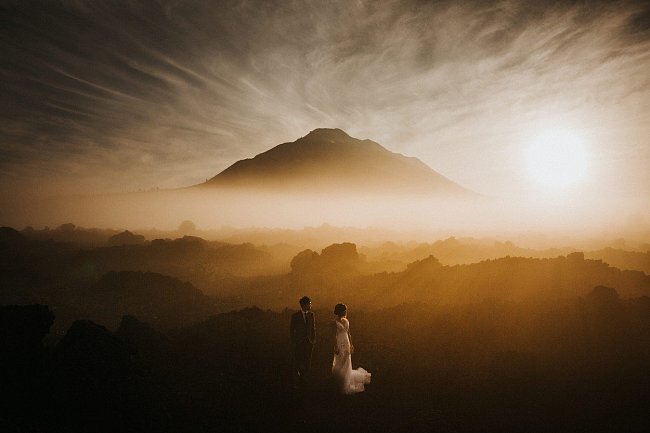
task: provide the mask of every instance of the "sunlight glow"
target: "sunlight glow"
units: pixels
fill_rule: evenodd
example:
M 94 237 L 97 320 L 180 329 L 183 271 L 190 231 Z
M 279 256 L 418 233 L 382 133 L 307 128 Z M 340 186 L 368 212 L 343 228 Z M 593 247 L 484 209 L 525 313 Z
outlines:
M 528 146 L 526 156 L 526 166 L 527 172 L 532 179 L 544 188 L 561 189 L 574 186 L 580 182 L 585 176 L 587 168 L 587 151 L 584 140 L 581 136 L 571 131 L 562 129 L 549 129 L 535 136 Z

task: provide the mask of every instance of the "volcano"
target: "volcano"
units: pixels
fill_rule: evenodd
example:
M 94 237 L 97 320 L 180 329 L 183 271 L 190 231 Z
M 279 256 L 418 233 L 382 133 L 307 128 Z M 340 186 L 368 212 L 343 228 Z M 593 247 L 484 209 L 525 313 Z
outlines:
M 429 167 L 419 159 L 392 152 L 375 142 L 367 139 L 362 140 L 350 136 L 340 129 L 322 129 L 314 129 L 307 135 L 295 141 L 278 145 L 249 159 L 240 160 L 199 186 L 203 188 L 216 188 L 265 191 L 280 193 L 308 192 L 346 194 L 404 194 L 458 196 L 470 196 L 474 194 Z

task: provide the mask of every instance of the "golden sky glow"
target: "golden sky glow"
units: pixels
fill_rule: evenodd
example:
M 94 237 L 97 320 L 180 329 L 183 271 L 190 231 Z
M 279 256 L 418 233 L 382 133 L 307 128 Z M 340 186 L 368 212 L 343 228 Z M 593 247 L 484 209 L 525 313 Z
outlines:
M 650 178 L 650 14 L 644 1 L 543 2 L 525 1 L 454 2 L 400 1 L 267 2 L 245 1 L 216 2 L 162 1 L 145 6 L 125 0 L 116 3 L 52 1 L 42 5 L 10 0 L 2 11 L 0 71 L 3 83 L 0 137 L 0 194 L 6 201 L 39 195 L 113 193 L 161 188 L 178 188 L 203 182 L 238 160 L 251 157 L 283 142 L 292 141 L 319 127 L 340 128 L 356 138 L 374 140 L 394 152 L 416 157 L 443 175 L 465 187 L 499 200 L 540 200 L 551 192 L 580 201 L 595 213 L 601 201 L 625 214 L 647 214 Z

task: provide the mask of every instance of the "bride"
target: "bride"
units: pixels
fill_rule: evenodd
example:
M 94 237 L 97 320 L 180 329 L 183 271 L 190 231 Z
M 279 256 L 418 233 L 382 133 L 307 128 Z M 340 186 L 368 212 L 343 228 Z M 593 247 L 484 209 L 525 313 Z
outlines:
M 337 304 L 334 309 L 334 313 L 337 317 L 335 321 L 336 331 L 336 339 L 334 349 L 334 355 L 332 367 L 332 374 L 339 384 L 343 394 L 351 394 L 364 391 L 364 385 L 370 383 L 371 378 L 371 374 L 362 368 L 352 370 L 351 355 L 354 350 L 351 340 L 349 328 L 349 322 L 346 316 L 348 307 L 344 304 Z

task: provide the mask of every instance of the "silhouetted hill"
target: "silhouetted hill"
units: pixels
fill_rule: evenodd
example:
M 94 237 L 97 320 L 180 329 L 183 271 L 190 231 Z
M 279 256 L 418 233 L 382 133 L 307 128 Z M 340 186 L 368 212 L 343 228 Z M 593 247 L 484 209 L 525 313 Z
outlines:
M 170 431 L 169 411 L 165 406 L 164 389 L 156 384 L 135 350 L 122 340 L 105 328 L 90 321 L 75 321 L 64 337 L 57 345 L 54 352 L 54 398 L 51 404 L 55 410 L 55 422 L 59 425 L 49 426 L 54 431 L 82 431 L 86 430 L 102 432 L 121 431 Z
M 108 240 L 108 244 L 115 246 L 123 245 L 144 244 L 145 240 L 144 236 L 131 233 L 131 232 L 127 230 L 121 233 L 111 236 Z
M 650 276 L 638 271 L 622 271 L 599 260 L 585 260 L 583 253 L 577 252 L 551 259 L 539 259 L 519 257 L 507 257 L 466 265 L 442 266 L 432 257 L 409 266 L 405 272 L 389 274 L 378 274 L 356 282 L 358 287 L 353 293 L 358 296 L 365 292 L 367 298 L 371 292 L 382 293 L 382 304 L 391 301 L 396 304 L 405 300 L 421 299 L 428 302 L 457 303 L 470 303 L 490 299 L 513 301 L 553 299 L 567 299 L 585 295 L 595 286 L 603 285 L 615 288 L 623 297 L 628 298 L 650 295 Z
M 289 316 L 270 311 L 263 311 L 256 307 L 250 307 L 242 310 L 219 314 L 193 326 L 184 329 L 174 336 L 174 340 L 185 348 L 183 356 L 200 362 L 209 361 L 210 368 L 226 369 L 234 375 L 244 367 L 252 375 L 264 375 L 270 372 L 271 365 L 286 361 L 289 347 L 288 332 L 286 324 Z M 206 355 L 219 353 L 218 357 L 205 359 Z M 246 385 L 255 388 L 255 383 L 246 379 Z M 266 366 L 260 357 L 263 352 L 263 358 L 270 362 Z M 260 384 L 260 386 L 267 386 L 271 384 Z M 199 349 L 198 353 L 191 348 Z
M 419 193 L 449 195 L 468 195 L 472 193 L 436 172 L 418 159 L 391 152 L 374 141 L 354 139 L 340 129 L 315 129 L 305 136 L 293 142 L 281 144 L 250 159 L 240 160 L 203 184 L 203 186 L 271 190 L 277 192 L 334 192 L 338 194 L 379 193 L 384 194 L 407 193 Z
M 64 242 L 76 245 L 77 247 L 88 248 L 104 245 L 111 236 L 118 234 L 118 231 L 111 229 L 87 228 L 79 227 L 72 223 L 65 223 L 54 229 L 47 227 L 43 229 L 37 230 L 31 227 L 28 227 L 21 231 L 24 236 L 33 240 Z
M 43 348 L 42 341 L 49 331 L 54 321 L 54 316 L 47 306 L 35 304 L 20 306 L 16 305 L 0 306 L 0 362 L 0 369 L 12 369 L 16 374 L 16 368 L 23 368 L 24 358 L 29 357 L 36 358 L 42 355 Z
M 320 255 L 308 249 L 299 253 L 291 261 L 292 274 L 297 275 L 304 275 L 317 274 L 322 277 L 337 278 L 353 276 L 359 274 L 359 267 L 363 261 L 357 252 L 356 245 L 351 243 L 343 243 L 339 244 L 333 244 L 323 249 Z
M 10 227 L 0 227 L 0 246 L 5 247 L 9 247 L 25 242 L 25 237 L 21 233 L 14 229 Z
M 148 324 L 131 315 L 125 315 L 122 319 L 119 327 L 114 334 L 128 344 L 130 348 L 137 351 L 145 365 L 161 372 L 167 372 L 171 366 L 177 364 L 170 342 L 166 335 L 156 330 Z
M 44 410 L 50 403 L 51 388 L 48 382 L 50 371 L 46 349 L 43 344 L 43 340 L 54 320 L 54 316 L 46 305 L 29 305 L 21 306 L 11 305 L 9 306 L 0 306 L 0 430 L 4 432 L 17 431 L 43 431 L 41 424 Z
M 584 295 L 595 286 L 613 287 L 625 298 L 650 295 L 650 276 L 638 271 L 621 270 L 599 260 L 587 260 L 583 253 L 577 252 L 549 259 L 543 259 L 508 256 L 466 265 L 444 266 L 433 256 L 413 262 L 400 272 L 385 272 L 369 275 L 360 274 L 359 269 L 367 266 L 363 256 L 358 254 L 354 244 L 347 243 L 325 248 L 320 255 L 314 251 L 306 250 L 296 255 L 292 261 L 292 272 L 286 276 L 269 277 L 242 283 L 240 291 L 242 301 L 279 309 L 292 304 L 306 292 L 323 303 L 333 305 L 343 299 L 370 309 L 380 308 L 419 300 L 432 303 L 469 304 L 490 299 L 509 301 L 555 299 L 568 299 Z M 323 260 L 323 255 L 331 257 L 327 260 Z M 329 250 L 338 252 L 330 255 Z
M 610 248 L 606 248 L 601 250 L 586 252 L 585 255 L 587 258 L 600 259 L 612 265 L 621 269 L 638 270 L 650 275 L 650 249 L 644 252 L 634 251 L 627 251 L 619 249 Z
M 215 312 L 215 301 L 204 294 L 190 283 L 181 281 L 175 278 L 151 272 L 131 271 L 109 272 L 78 298 L 78 307 L 96 321 L 110 328 L 116 328 L 124 315 L 130 314 L 156 326 L 164 328 L 180 326 L 203 319 Z
M 419 243 L 413 242 L 405 243 L 385 242 L 380 245 L 372 247 L 365 246 L 359 248 L 359 252 L 367 257 L 368 263 L 364 273 L 387 271 L 402 271 L 408 263 L 433 255 L 444 265 L 471 264 L 490 259 L 496 259 L 504 257 L 555 258 L 562 255 L 566 255 L 576 251 L 575 247 L 552 248 L 542 249 L 523 248 L 509 241 L 502 242 L 496 241 L 449 237 L 432 243 Z M 614 267 L 624 270 L 635 270 L 650 274 L 650 251 L 628 251 L 609 247 L 604 249 L 592 250 L 584 250 L 586 259 L 601 260 Z
M 99 248 L 78 253 L 75 262 L 79 267 L 88 262 L 93 263 L 92 272 L 96 277 L 109 271 L 138 270 L 155 272 L 191 281 L 200 288 L 206 290 L 220 277 L 227 275 L 243 276 L 270 273 L 275 273 L 275 269 L 283 267 L 271 254 L 249 243 L 237 245 L 214 241 L 210 242 L 197 237 L 186 236 L 178 239 L 156 239 L 147 244 L 125 245 Z

